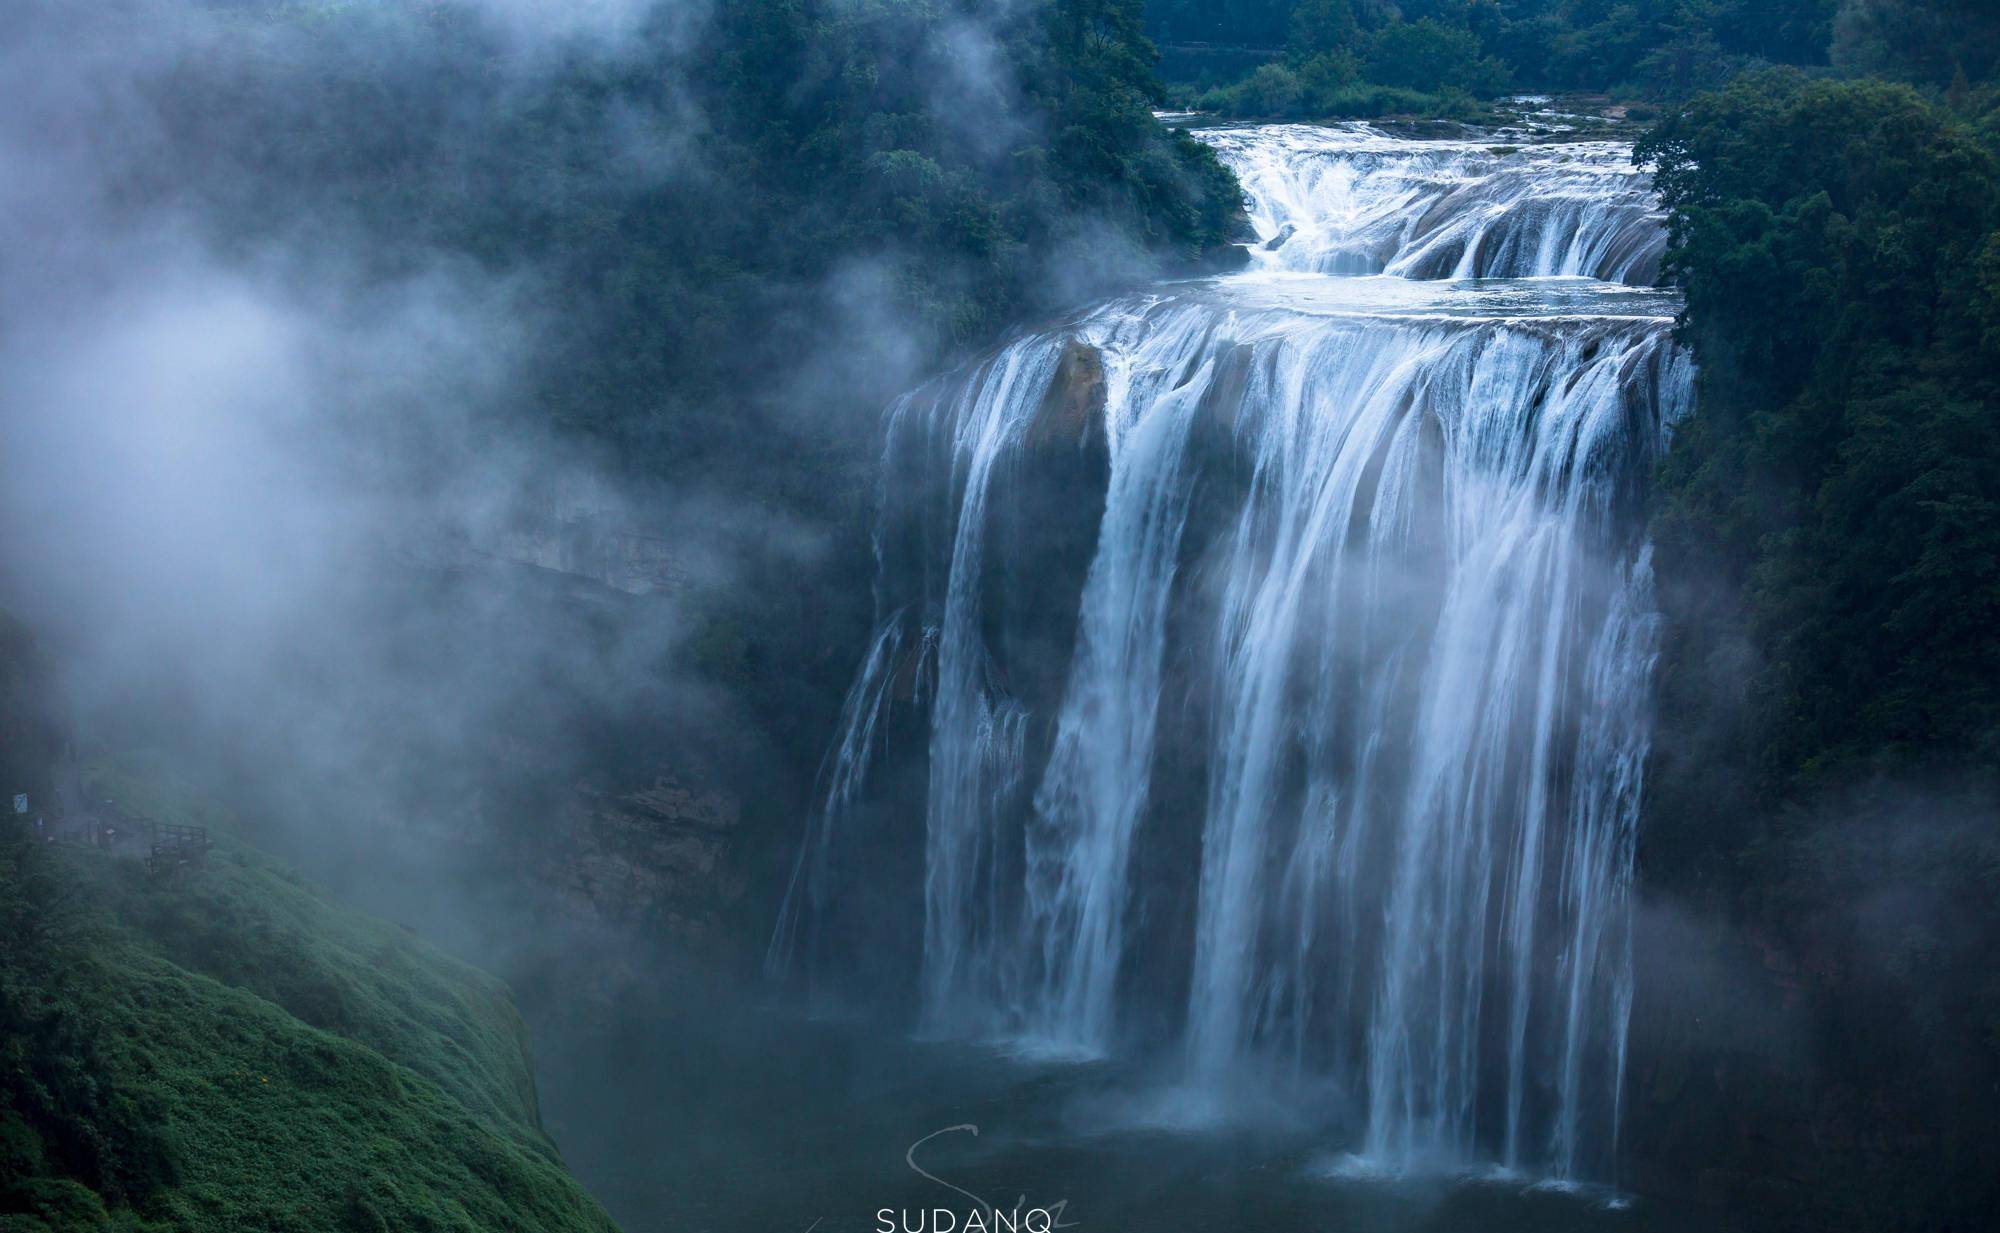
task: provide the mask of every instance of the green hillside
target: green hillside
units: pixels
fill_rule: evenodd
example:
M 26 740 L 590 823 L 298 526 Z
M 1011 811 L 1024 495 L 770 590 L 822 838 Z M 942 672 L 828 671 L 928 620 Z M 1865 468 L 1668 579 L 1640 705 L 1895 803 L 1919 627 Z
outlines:
M 152 880 L 140 861 L 64 845 L 39 844 L 17 828 L 0 845 L 0 928 L 11 941 L 0 959 L 0 1179 L 0 1231 L 77 1230 L 611 1230 L 612 1222 L 571 1178 L 540 1127 L 521 1023 L 506 987 L 391 925 L 337 907 L 266 858 L 224 840 L 205 869 Z

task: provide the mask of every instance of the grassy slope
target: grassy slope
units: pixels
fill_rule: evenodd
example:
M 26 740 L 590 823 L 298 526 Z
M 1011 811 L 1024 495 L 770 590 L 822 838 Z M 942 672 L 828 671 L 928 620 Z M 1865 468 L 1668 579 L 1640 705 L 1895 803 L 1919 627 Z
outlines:
M 520 1022 L 505 987 L 393 926 L 334 906 L 267 859 L 225 840 L 206 871 L 155 884 L 137 863 L 82 850 L 9 844 L 0 879 L 12 920 L 2 922 L 28 945 L 0 953 L 0 1207 L 3 1233 L 82 1228 L 238 1230 L 611 1230 L 610 1220 L 567 1174 L 539 1126 Z
M 312 1026 L 352 1039 L 435 1081 L 473 1112 L 528 1146 L 547 1152 L 525 1058 L 523 1029 L 508 990 L 499 980 L 430 948 L 402 927 L 332 905 L 290 871 L 245 848 L 229 845 L 209 876 L 187 879 L 168 894 L 151 893 L 130 863 L 92 865 L 98 877 L 116 873 L 126 885 L 101 895 L 121 923 L 135 930 L 172 962 L 264 997 Z M 92 765 L 88 778 L 92 796 L 111 796 L 160 821 L 207 826 L 213 834 L 236 829 L 230 815 L 134 758 Z

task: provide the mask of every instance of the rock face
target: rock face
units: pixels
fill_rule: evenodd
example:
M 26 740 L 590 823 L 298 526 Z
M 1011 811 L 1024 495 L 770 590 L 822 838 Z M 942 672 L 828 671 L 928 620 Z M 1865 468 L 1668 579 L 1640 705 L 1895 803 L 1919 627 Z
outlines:
M 583 682 L 557 681 L 576 692 L 539 698 L 549 714 L 492 743 L 490 780 L 511 785 L 487 815 L 468 823 L 468 835 L 503 832 L 498 860 L 549 913 L 549 923 L 588 936 L 677 945 L 722 944 L 720 918 L 747 893 L 739 792 L 764 786 L 714 769 L 717 734 L 688 730 L 672 721 L 676 669 L 647 678 L 649 656 L 674 654 L 671 632 L 708 600 L 685 540 L 675 541 L 636 497 L 616 498 L 551 486 L 482 525 L 415 527 L 393 547 L 396 562 L 421 576 L 485 588 L 479 594 L 505 597 L 505 636 L 557 659 L 584 663 Z M 593 696 L 605 672 L 625 672 L 631 696 L 612 708 Z M 568 724 L 588 723 L 588 740 L 559 739 Z
M 1104 452 L 1106 385 L 1102 353 L 1080 339 L 1071 339 L 1063 350 L 1054 378 L 1026 434 L 1026 445 L 1037 451 L 1068 444 L 1091 456 Z
M 1039 715 L 1053 714 L 1059 705 L 1062 679 L 1075 647 L 1077 607 L 1095 551 L 1110 469 L 1110 455 L 1105 418 L 1106 382 L 1102 353 L 1078 338 L 1065 345 L 1050 386 L 1023 435 L 1023 447 L 1000 462 L 989 512 L 990 553 L 984 579 L 982 609 L 997 616 L 991 639 L 997 671 Z
M 1738 1212 L 1753 1211 L 1778 1227 L 1799 1208 L 1799 1187 L 1784 1158 L 1812 1136 L 1802 1101 L 1809 1081 L 1808 1030 L 1793 986 L 1737 931 L 1686 913 L 1667 903 L 1651 903 L 1639 909 L 1634 936 L 1635 957 L 1645 978 L 1636 983 L 1631 1029 L 1625 1134 L 1629 1167 L 1619 1181 L 1639 1193 Z
M 741 822 L 740 803 L 722 792 L 692 787 L 673 777 L 661 777 L 645 788 L 621 793 L 582 783 L 560 817 L 561 852 L 549 881 L 578 918 L 619 929 L 660 929 L 689 943 L 719 942 L 723 916 L 743 895 L 746 881 L 732 858 Z

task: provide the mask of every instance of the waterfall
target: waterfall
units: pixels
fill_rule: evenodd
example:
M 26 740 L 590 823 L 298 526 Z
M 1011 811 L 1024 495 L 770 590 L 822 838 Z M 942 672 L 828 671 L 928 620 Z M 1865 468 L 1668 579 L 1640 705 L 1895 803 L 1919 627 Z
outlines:
M 922 844 L 921 935 L 912 1000 L 922 1029 L 1084 1058 L 1168 1042 L 1183 1082 L 1221 1102 L 1258 1076 L 1326 1094 L 1358 1152 L 1389 1167 L 1482 1160 L 1570 1179 L 1611 1173 L 1630 1003 L 1629 894 L 1655 635 L 1641 514 L 1649 473 L 1691 394 L 1691 367 L 1670 338 L 1677 301 L 1649 287 L 1663 242 L 1657 212 L 1628 148 L 1599 143 L 1526 147 L 1396 139 L 1365 127 L 1268 126 L 1202 133 L 1246 183 L 1259 239 L 1250 269 L 1106 302 L 907 397 L 890 414 L 877 546 L 884 617 L 848 704 L 772 957 L 780 962 L 806 933 L 815 964 L 840 965 L 842 942 L 819 908 L 839 893 L 824 853 L 852 839 L 870 760 L 910 759 L 902 789 L 879 789 L 868 844 Z M 911 738 L 886 751 L 880 716 L 902 702 Z
M 1517 147 L 1474 141 L 1407 142 L 1364 127 L 1283 126 L 1214 130 L 1209 140 L 1238 174 L 1252 198 L 1252 221 L 1262 241 L 1252 254 L 1263 267 L 1330 274 L 1386 273 L 1412 278 L 1581 276 L 1626 283 L 1650 283 L 1656 278 L 1667 238 L 1648 172 L 1633 165 L 1629 146 L 1605 142 Z

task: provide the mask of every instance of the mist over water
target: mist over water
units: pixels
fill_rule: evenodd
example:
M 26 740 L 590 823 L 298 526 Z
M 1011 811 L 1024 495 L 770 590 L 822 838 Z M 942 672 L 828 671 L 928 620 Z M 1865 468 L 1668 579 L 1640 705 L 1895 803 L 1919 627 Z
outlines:
M 1359 1171 L 1394 1175 L 1487 1165 L 1545 1178 L 1613 1183 L 1631 982 L 1629 894 L 1656 631 L 1640 510 L 1648 475 L 1690 398 L 1691 367 L 1670 338 L 1676 300 L 1649 288 L 1663 243 L 1658 216 L 1628 149 L 1603 143 L 1525 148 L 1403 140 L 1371 129 L 1276 126 L 1203 132 L 1245 182 L 1259 239 L 1247 271 L 1111 301 L 905 398 L 890 413 L 877 541 L 881 623 L 850 699 L 771 962 L 826 991 L 862 968 L 881 978 L 880 945 L 847 901 L 891 898 L 880 854 L 921 842 L 921 936 L 901 974 L 918 1033 L 1066 1061 L 1156 1058 L 1135 1121 L 1195 1128 L 1300 1119 Z

